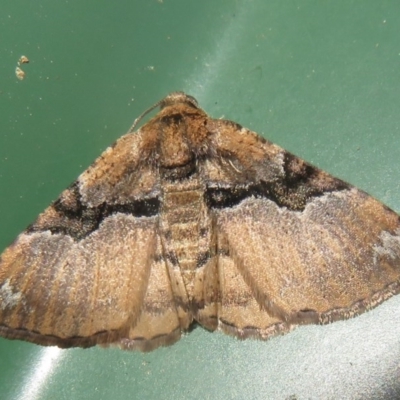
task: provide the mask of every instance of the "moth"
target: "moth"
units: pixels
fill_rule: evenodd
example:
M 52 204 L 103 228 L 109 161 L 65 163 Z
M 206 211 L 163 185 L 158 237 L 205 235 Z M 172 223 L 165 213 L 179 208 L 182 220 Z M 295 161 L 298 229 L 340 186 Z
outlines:
M 181 92 L 173 92 L 159 102 L 160 112 L 134 133 L 134 127 L 110 147 L 4 251 L 0 259 L 0 335 L 10 339 L 21 339 L 43 345 L 56 345 L 63 348 L 113 344 L 125 349 L 149 350 L 174 343 L 195 322 L 212 331 L 222 331 L 241 339 L 248 338 L 266 339 L 289 331 L 301 324 L 323 324 L 352 317 L 376 306 L 400 291 L 400 218 L 396 213 L 361 190 L 311 165 L 234 122 L 211 118 L 200 108 L 194 98 Z

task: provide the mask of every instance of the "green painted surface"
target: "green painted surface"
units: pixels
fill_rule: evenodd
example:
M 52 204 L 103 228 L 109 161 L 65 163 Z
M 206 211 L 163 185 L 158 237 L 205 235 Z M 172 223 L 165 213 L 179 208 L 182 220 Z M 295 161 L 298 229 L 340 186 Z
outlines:
M 400 3 L 396 1 L 309 0 L 305 1 L 163 0 L 109 2 L 96 0 L 55 2 L 49 1 L 6 0 L 2 2 L 0 18 L 0 248 L 4 248 L 106 147 L 127 130 L 135 117 L 170 91 L 183 90 L 197 97 L 202 107 L 213 116 L 235 120 L 323 168 L 363 188 L 400 212 L 400 117 Z M 291 334 L 262 343 L 251 341 L 242 342 L 198 328 L 172 347 L 145 354 L 100 349 L 59 351 L 0 339 L 0 399 L 284 399 L 349 398 L 357 393 L 360 398 L 390 398 L 399 393 L 400 370 L 398 364 L 400 345 L 399 299 L 395 298 L 377 309 L 354 320 L 325 327 L 304 327 Z M 25 81 L 17 81 L 13 72 L 21 54 L 30 57 L 30 64 L 22 66 L 26 73 Z

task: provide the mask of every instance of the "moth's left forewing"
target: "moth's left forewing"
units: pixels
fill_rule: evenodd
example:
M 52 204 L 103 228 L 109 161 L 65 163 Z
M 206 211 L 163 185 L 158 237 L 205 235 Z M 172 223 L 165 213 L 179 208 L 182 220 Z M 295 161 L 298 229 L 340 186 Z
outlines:
M 268 311 L 269 315 L 291 324 L 306 323 L 322 323 L 350 317 L 375 306 L 400 290 L 400 224 L 398 215 L 362 191 L 314 167 L 302 160 L 252 133 L 225 121 L 214 121 L 215 133 L 227 171 L 236 171 L 237 179 L 220 184 L 224 191 L 212 189 L 218 187 L 217 181 L 211 181 L 208 191 L 208 198 L 215 217 L 219 236 L 225 237 L 227 254 L 260 307 Z M 237 321 L 233 320 L 236 313 L 231 312 L 232 318 L 230 322 L 233 326 L 242 326 L 239 289 L 237 296 Z M 220 265 L 223 271 L 233 267 L 221 257 Z M 261 323 L 258 327 L 261 338 L 268 330 Z M 240 182 L 240 174 L 246 176 L 247 184 Z M 249 326 L 254 325 L 249 311 Z M 229 301 L 229 306 L 233 311 L 234 301 Z
M 137 199 L 153 197 L 159 194 L 159 178 L 158 171 L 154 164 L 155 151 L 157 142 L 157 131 L 148 128 L 146 124 L 138 132 L 126 134 L 117 140 L 113 145 L 106 149 L 103 153 L 87 170 L 83 172 L 79 178 L 79 190 L 83 200 L 90 206 L 97 206 L 103 203 L 126 204 L 132 202 L 132 199 Z
M 61 347 L 86 346 L 116 342 L 126 336 L 139 317 L 148 282 L 151 264 L 156 247 L 157 216 L 159 205 L 158 192 L 159 179 L 148 159 L 152 150 L 151 136 L 139 134 L 126 134 L 106 151 L 28 227 L 0 257 L 0 336 L 22 339 L 45 345 L 57 345 Z
M 150 268 L 149 261 L 154 250 L 154 220 L 140 221 L 120 213 L 105 220 L 98 229 L 84 238 L 76 239 L 61 233 L 52 233 L 48 230 L 21 233 L 16 240 L 2 255 L 0 261 L 0 335 L 9 338 L 23 339 L 40 344 L 64 347 L 79 346 L 84 347 L 102 343 L 114 342 L 126 334 L 130 326 L 139 316 L 143 298 L 146 290 Z

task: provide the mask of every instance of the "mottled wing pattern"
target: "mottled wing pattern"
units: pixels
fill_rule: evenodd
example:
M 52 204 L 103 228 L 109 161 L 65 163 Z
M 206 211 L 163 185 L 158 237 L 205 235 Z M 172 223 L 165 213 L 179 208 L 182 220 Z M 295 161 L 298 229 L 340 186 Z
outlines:
M 198 107 L 195 98 L 176 91 L 160 101 L 161 111 L 137 132 L 123 136 L 109 148 L 0 256 L 0 335 L 60 347 L 118 344 L 122 348 L 146 351 L 175 342 L 194 320 L 209 330 L 220 330 L 241 338 L 251 337 L 264 339 L 291 330 L 298 324 L 323 323 L 350 317 L 377 305 L 400 290 L 400 222 L 397 214 L 362 191 L 320 170 L 233 122 L 212 119 Z
M 79 346 L 84 347 L 96 344 L 119 343 L 126 347 L 134 347 L 130 339 L 142 339 L 135 347 L 145 349 L 149 347 L 140 331 L 145 318 L 141 313 L 142 308 L 157 307 L 156 301 L 163 303 L 171 320 L 175 317 L 172 306 L 171 292 L 160 259 L 159 238 L 157 234 L 157 173 L 152 170 L 151 151 L 147 146 L 151 137 L 144 141 L 140 133 L 125 135 L 103 153 L 89 169 L 49 207 L 38 218 L 2 255 L 0 261 L 0 334 L 4 337 L 22 339 L 45 345 L 57 345 L 61 347 Z M 177 327 L 171 323 L 161 327 L 157 324 L 152 327 L 153 336 L 168 335 Z M 148 288 L 154 292 L 152 302 L 148 301 Z M 132 333 L 130 329 L 138 323 L 140 316 L 140 326 Z
M 4 252 L 1 259 L 0 316 L 2 322 L 0 331 L 3 336 L 28 340 L 43 344 L 55 344 L 61 347 L 80 346 L 84 347 L 99 343 L 114 341 L 126 333 L 139 314 L 149 277 L 150 268 L 149 261 L 152 257 L 155 245 L 154 218 L 144 221 L 138 221 L 134 217 L 121 214 L 117 214 L 106 219 L 95 232 L 77 242 L 67 235 L 53 234 L 48 231 L 21 234 L 13 245 Z M 121 242 L 124 242 L 125 251 L 121 251 Z
M 271 336 L 291 330 L 294 326 L 287 323 L 284 318 L 276 315 L 272 312 L 269 301 L 269 297 L 264 293 L 260 292 L 254 282 L 254 278 L 247 273 L 246 266 L 241 260 L 235 257 L 233 245 L 228 240 L 228 236 L 224 231 L 225 227 L 218 226 L 218 245 L 219 249 L 218 258 L 220 300 L 218 312 L 218 324 L 217 329 L 241 339 L 247 338 L 266 339 Z M 232 237 L 236 233 L 232 231 Z M 261 270 L 264 268 L 259 266 Z M 262 271 L 266 275 L 266 271 Z
M 206 179 L 210 180 L 208 198 L 216 218 L 219 241 L 219 260 L 221 296 L 221 308 L 219 314 L 219 329 L 241 338 L 250 337 L 267 338 L 272 335 L 290 330 L 298 324 L 325 323 L 354 316 L 377 305 L 400 290 L 400 220 L 397 214 L 362 191 L 310 165 L 257 135 L 228 121 L 212 121 L 210 125 L 214 135 L 214 145 L 226 161 L 223 170 L 224 190 L 213 176 L 215 169 L 212 164 L 220 163 L 219 158 L 209 164 L 205 171 Z M 245 143 L 250 152 L 240 152 L 240 147 Z
M 127 336 L 122 338 L 119 342 L 120 347 L 127 349 L 137 349 L 143 351 L 150 351 L 160 346 L 170 345 L 178 340 L 181 336 L 181 327 L 175 298 L 163 253 L 161 242 L 159 237 L 157 237 L 156 250 L 150 268 L 150 275 L 145 296 L 141 304 L 141 311 L 139 319 L 132 322 Z

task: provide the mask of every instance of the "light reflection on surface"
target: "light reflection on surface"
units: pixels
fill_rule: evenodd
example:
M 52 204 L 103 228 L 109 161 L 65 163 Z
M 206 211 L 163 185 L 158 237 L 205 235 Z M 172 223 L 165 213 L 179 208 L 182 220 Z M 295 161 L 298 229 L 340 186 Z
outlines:
M 246 29 L 251 18 L 252 9 L 248 3 L 241 5 L 240 2 L 235 9 L 230 12 L 235 15 L 235 18 L 226 20 L 226 25 L 221 27 L 220 33 L 215 36 L 219 38 L 214 42 L 215 46 L 210 50 L 208 54 L 203 54 L 201 64 L 194 68 L 192 75 L 186 79 L 187 85 L 186 89 L 190 92 L 195 90 L 196 98 L 200 104 L 205 102 L 205 95 L 215 84 L 220 78 L 223 73 L 224 67 L 231 60 L 238 48 L 242 37 L 246 37 L 242 31 Z
M 49 379 L 57 367 L 60 361 L 66 353 L 65 351 L 56 347 L 47 347 L 49 348 L 44 348 L 36 355 L 32 361 L 32 364 L 35 365 L 34 369 L 27 375 L 21 386 L 21 388 L 17 394 L 16 399 L 21 400 L 33 400 L 40 399 L 43 391 L 44 390 Z

